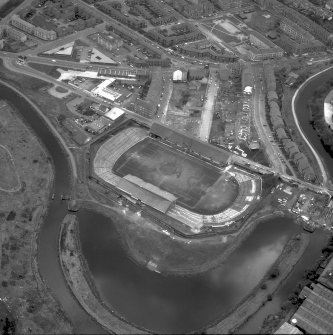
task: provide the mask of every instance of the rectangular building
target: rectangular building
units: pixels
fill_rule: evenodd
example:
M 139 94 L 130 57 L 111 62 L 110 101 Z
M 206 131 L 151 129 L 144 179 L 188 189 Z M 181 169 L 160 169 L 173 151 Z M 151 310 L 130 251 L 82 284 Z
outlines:
M 21 19 L 18 15 L 14 14 L 11 19 L 10 23 L 15 27 L 16 27 L 32 35 L 35 28 L 35 26 L 34 25 L 26 21 Z

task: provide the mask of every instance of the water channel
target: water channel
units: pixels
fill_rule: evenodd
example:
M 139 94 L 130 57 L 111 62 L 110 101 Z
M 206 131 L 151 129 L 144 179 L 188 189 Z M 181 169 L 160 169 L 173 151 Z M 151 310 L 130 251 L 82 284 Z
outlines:
M 79 214 L 82 248 L 98 288 L 110 305 L 132 322 L 153 330 L 173 333 L 197 329 L 215 320 L 250 292 L 279 254 L 288 238 L 300 229 L 289 220 L 272 219 L 260 224 L 224 265 L 200 275 L 188 277 L 165 276 L 153 272 L 131 261 L 123 247 L 114 223 L 110 220 L 98 214 L 82 210 Z M 68 209 L 59 199 L 60 194 L 69 193 L 70 181 L 70 172 L 66 156 L 56 139 L 33 108 L 25 100 L 12 90 L 0 84 L 0 99 L 6 99 L 17 109 L 44 144 L 53 160 L 55 169 L 55 187 L 56 199 L 50 203 L 49 211 L 39 237 L 38 260 L 41 274 L 79 333 L 102 333 L 103 331 L 84 311 L 73 297 L 63 278 L 57 253 L 59 226 Z M 332 75 L 333 69 L 308 84 L 301 93 L 297 103 L 297 113 L 301 124 L 308 137 L 323 158 L 328 169 L 333 172 L 333 161 L 322 147 L 320 141 L 308 123 L 306 100 L 317 85 L 317 81 L 327 80 Z M 313 260 L 306 255 L 319 255 L 318 243 L 312 242 L 297 269 L 281 289 L 280 301 L 296 283 L 303 271 L 310 266 Z M 319 238 L 324 234 L 318 233 Z

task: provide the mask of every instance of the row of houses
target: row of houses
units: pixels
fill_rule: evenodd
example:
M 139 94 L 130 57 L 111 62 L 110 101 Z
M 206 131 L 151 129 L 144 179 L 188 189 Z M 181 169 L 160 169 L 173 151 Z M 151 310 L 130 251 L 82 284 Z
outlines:
M 270 120 L 274 131 L 277 137 L 282 144 L 285 151 L 290 159 L 292 159 L 300 173 L 306 181 L 314 181 L 316 178 L 314 171 L 306 156 L 300 151 L 297 144 L 290 139 L 285 130 L 285 126 L 278 103 L 278 97 L 275 90 L 270 89 L 267 93 L 266 97 L 268 102 L 270 114 Z M 272 75 L 268 72 L 268 81 L 272 81 Z M 267 69 L 271 69 L 269 64 L 266 64 Z M 266 79 L 266 72 L 265 77 Z
M 168 13 L 158 4 L 153 0 L 129 0 L 125 3 L 134 11 L 147 20 L 153 25 L 155 26 L 159 25 L 168 24 L 172 22 L 177 22 L 177 18 L 173 15 Z
M 333 45 L 333 41 L 330 37 L 330 32 L 325 29 L 304 15 L 293 9 L 285 5 L 281 2 L 277 0 L 255 0 L 261 7 L 275 14 L 279 19 L 286 18 L 293 22 L 295 24 L 311 34 L 317 39 L 327 45 Z
M 119 10 L 112 5 L 112 3 L 106 3 L 102 2 L 104 3 L 98 3 L 95 5 L 98 9 L 107 14 L 111 17 L 125 25 L 135 30 L 137 30 L 146 27 L 147 25 L 145 21 L 130 17 L 125 15 Z
M 252 0 L 212 0 L 210 1 L 220 9 L 224 11 L 231 10 L 238 8 L 241 9 L 245 7 L 253 6 L 253 4 Z
M 178 44 L 183 43 L 199 40 L 204 38 L 204 35 L 198 30 L 189 26 L 187 26 L 187 32 L 182 34 L 165 36 L 159 29 L 152 29 L 147 32 L 146 35 L 149 38 L 165 47 L 170 47 Z
M 114 24 L 110 22 L 106 29 L 113 32 L 117 35 L 122 39 L 127 41 L 129 43 L 138 44 L 138 39 L 136 35 L 133 35 L 133 33 L 127 29 L 117 24 Z M 145 40 L 140 40 L 140 44 L 154 56 L 151 58 L 161 58 L 162 53 L 159 49 L 151 47 L 150 43 L 143 41 Z
M 236 62 L 238 59 L 238 57 L 226 51 L 222 48 L 209 42 L 205 48 L 200 48 L 200 42 L 197 43 L 193 43 L 185 45 L 181 45 L 177 47 L 177 51 L 181 53 L 190 57 L 200 58 L 203 59 L 207 59 L 215 62 L 226 63 Z
M 11 18 L 11 22 L 10 20 L 11 25 L 27 33 L 35 36 L 43 40 L 54 40 L 57 38 L 57 34 L 55 31 L 51 30 L 47 30 L 40 27 L 36 27 L 36 26 L 20 18 L 18 15 L 14 14 Z
M 0 39 L 7 37 L 17 41 L 24 42 L 27 40 L 27 35 L 24 33 L 10 26 L 6 25 L 1 25 L 0 28 Z
M 173 0 L 172 6 L 174 8 L 185 16 L 191 18 L 199 18 L 203 16 L 207 16 L 213 14 L 215 10 L 215 7 L 210 1 L 206 0 L 195 1 L 195 0 L 190 1 L 186 0 Z
M 136 58 L 131 56 L 127 56 L 127 58 L 128 62 L 136 67 L 142 68 L 147 67 L 153 66 L 164 67 L 170 67 L 171 65 L 171 60 L 168 58 L 161 59 L 159 58 L 149 58 L 144 60 Z

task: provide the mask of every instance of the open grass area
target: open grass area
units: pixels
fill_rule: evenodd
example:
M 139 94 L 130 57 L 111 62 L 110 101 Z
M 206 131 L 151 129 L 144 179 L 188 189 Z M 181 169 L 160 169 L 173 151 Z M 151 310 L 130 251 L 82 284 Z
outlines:
M 6 148 L 0 145 L 0 164 L 1 168 L 0 181 L 0 189 L 9 191 L 18 188 L 20 184 L 17 176 L 15 167 L 14 163 L 11 158 L 10 154 Z
M 234 178 L 229 175 L 224 173 L 216 168 L 205 163 L 200 160 L 179 152 L 163 144 L 148 138 L 133 146 L 131 149 L 121 156 L 114 166 L 115 173 L 121 176 L 133 175 L 174 195 L 178 198 L 178 202 L 184 206 L 196 212 L 207 214 L 219 212 L 228 207 L 234 200 L 238 193 L 238 185 Z
M 21 75 L 15 72 L 12 72 L 8 70 L 3 66 L 3 62 L 1 58 L 0 60 L 0 78 L 5 81 L 10 83 L 20 90 L 28 90 L 35 91 L 40 89 L 48 85 L 48 83 L 42 80 L 32 77 L 24 75 Z
M 57 79 L 60 77 L 60 73 L 61 72 L 57 71 L 58 66 L 46 65 L 45 64 L 31 63 L 29 61 L 28 65 L 34 69 L 35 69 L 48 75 L 56 79 Z M 65 70 L 67 70 L 66 68 Z

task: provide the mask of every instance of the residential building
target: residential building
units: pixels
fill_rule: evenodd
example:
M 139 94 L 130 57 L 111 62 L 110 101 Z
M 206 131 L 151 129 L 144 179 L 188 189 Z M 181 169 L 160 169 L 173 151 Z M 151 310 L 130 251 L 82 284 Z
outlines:
M 305 30 L 297 25 L 297 24 L 287 18 L 282 18 L 279 24 L 279 28 L 290 37 L 290 38 L 299 42 L 302 42 L 314 40 L 314 37 Z
M 317 40 L 305 40 L 304 42 L 300 42 L 291 38 L 286 35 L 283 35 L 274 42 L 277 44 L 287 52 L 290 53 L 299 55 L 302 54 L 307 53 L 320 52 L 326 50 L 326 46 L 324 44 Z
M 123 42 L 121 39 L 119 39 L 112 37 L 112 36 L 101 33 L 100 32 L 97 36 L 97 43 L 106 49 L 112 51 L 115 47 L 116 49 L 122 46 Z
M 19 28 L 19 29 L 24 31 L 37 37 L 44 40 L 54 40 L 57 38 L 57 34 L 55 31 L 51 30 L 46 30 L 40 27 L 37 27 L 30 23 L 26 21 L 21 19 L 18 15 L 14 14 L 12 17 L 10 22 L 12 26 Z
M 271 12 L 277 16 L 281 19 L 283 18 L 287 18 L 299 26 L 319 40 L 325 44 L 329 45 L 333 45 L 333 39 L 330 37 L 331 33 L 313 21 L 309 18 L 292 8 L 285 5 L 281 2 L 277 0 L 255 0 L 261 7 Z
M 211 2 L 215 4 L 217 6 L 222 10 L 227 10 L 239 8 L 240 9 L 244 7 L 252 6 L 253 4 L 254 3 L 250 0 L 211 0 Z
M 250 39 L 249 39 L 252 44 L 248 49 L 249 50 L 250 58 L 255 61 L 259 61 L 274 58 L 279 58 L 283 56 L 283 50 L 278 46 L 260 34 L 254 31 L 253 30 L 250 34 Z
M 156 113 L 156 106 L 150 101 L 143 100 L 139 98 L 138 98 L 128 106 L 128 108 L 141 115 L 148 118 L 153 118 Z
M 26 21 L 21 19 L 18 15 L 14 14 L 11 19 L 10 23 L 15 27 L 16 27 L 30 34 L 33 34 L 35 27 L 34 25 Z
M 196 29 L 194 29 L 191 27 L 192 28 L 188 28 L 188 32 L 183 34 L 177 35 L 172 35 L 166 36 L 161 33 L 158 29 L 152 29 L 147 32 L 147 36 L 151 39 L 161 44 L 166 47 L 168 47 L 183 43 L 199 40 L 204 38 L 204 36 L 201 32 Z
M 134 18 L 127 16 L 126 17 L 123 13 L 112 6 L 112 3 L 97 3 L 95 6 L 100 10 L 116 20 L 124 24 L 133 29 L 138 30 L 138 29 L 146 27 L 147 25 L 145 21 Z
M 51 30 L 46 30 L 40 27 L 35 27 L 33 33 L 33 35 L 43 40 L 53 40 L 57 39 L 57 34 L 55 31 Z
M 2 35 L 0 36 L 4 37 L 6 33 L 6 36 L 14 40 L 16 40 L 22 42 L 26 42 L 27 40 L 27 35 L 21 31 L 18 30 L 10 26 L 4 25 L 0 28 L 1 32 L 2 30 Z
M 205 41 L 200 41 L 198 42 L 180 46 L 176 49 L 181 53 L 191 57 L 206 59 L 216 62 L 225 63 L 229 63 L 237 61 L 238 59 L 237 57 L 229 52 L 227 52 L 223 49 L 217 45 L 213 43 Z
M 215 9 L 214 5 L 210 2 L 206 0 L 201 0 L 197 2 L 182 0 L 174 0 L 173 3 L 173 7 L 184 15 L 191 18 L 201 18 L 199 17 L 210 15 L 214 13 Z

